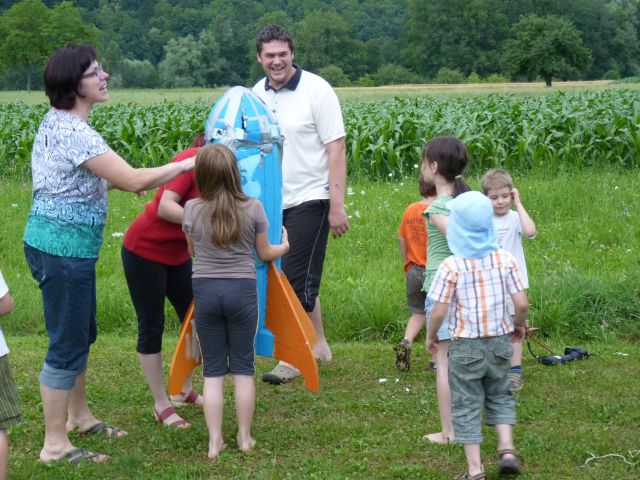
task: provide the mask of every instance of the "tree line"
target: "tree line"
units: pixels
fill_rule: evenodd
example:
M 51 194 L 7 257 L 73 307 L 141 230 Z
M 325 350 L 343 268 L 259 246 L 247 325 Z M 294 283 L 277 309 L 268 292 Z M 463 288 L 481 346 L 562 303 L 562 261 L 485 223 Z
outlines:
M 233 0 L 78 0 L 74 2 L 49 0 L 0 1 L 0 89 L 40 89 L 42 69 L 47 57 L 56 49 L 72 41 L 94 43 L 115 87 L 206 87 L 250 84 L 262 74 L 255 58 L 255 35 L 268 23 L 279 23 L 291 31 L 296 42 L 295 61 L 302 67 L 320 74 L 336 86 L 364 86 L 428 82 L 457 83 L 468 81 L 534 80 L 542 77 L 549 85 L 553 79 L 592 79 L 640 76 L 640 0 Z

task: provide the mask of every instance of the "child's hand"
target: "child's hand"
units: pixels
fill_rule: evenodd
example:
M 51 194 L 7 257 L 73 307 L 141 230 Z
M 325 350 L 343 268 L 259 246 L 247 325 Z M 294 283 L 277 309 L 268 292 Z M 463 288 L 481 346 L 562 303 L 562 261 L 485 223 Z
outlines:
M 428 337 L 426 343 L 427 348 L 432 354 L 436 354 L 438 351 L 437 339 Z
M 510 333 L 510 339 L 512 343 L 520 342 L 524 339 L 525 333 L 525 327 L 519 327 L 515 326 L 514 331 Z
M 518 190 L 515 187 L 511 189 L 511 193 L 514 205 L 514 206 L 518 207 L 517 206 L 521 205 L 521 202 Z
M 281 243 L 284 244 L 288 244 L 288 233 L 285 227 L 283 225 L 282 230 L 282 234 Z

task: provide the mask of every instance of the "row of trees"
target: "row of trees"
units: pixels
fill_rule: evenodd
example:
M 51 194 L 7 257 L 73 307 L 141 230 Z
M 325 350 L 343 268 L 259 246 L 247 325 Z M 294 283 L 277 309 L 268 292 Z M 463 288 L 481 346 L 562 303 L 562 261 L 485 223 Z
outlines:
M 337 86 L 352 84 L 369 85 L 472 78 L 545 79 L 549 84 L 552 78 L 582 79 L 640 75 L 640 0 L 233 0 L 78 0 L 74 2 L 50 0 L 0 1 L 0 88 L 39 87 L 41 68 L 50 52 L 70 41 L 89 41 L 97 44 L 101 60 L 112 76 L 112 84 L 135 87 L 173 87 L 208 86 L 252 83 L 261 73 L 255 58 L 255 35 L 265 24 L 278 22 L 293 32 L 296 43 L 296 61 L 306 69 L 320 73 Z

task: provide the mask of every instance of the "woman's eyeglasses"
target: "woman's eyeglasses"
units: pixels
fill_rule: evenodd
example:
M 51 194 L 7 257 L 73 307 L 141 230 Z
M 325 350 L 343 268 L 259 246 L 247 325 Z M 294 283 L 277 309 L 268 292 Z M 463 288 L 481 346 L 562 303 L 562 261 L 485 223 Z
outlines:
M 101 73 L 105 72 L 104 71 L 100 63 L 93 71 L 92 71 L 81 76 L 82 80 L 83 79 L 94 77 L 99 77 Z

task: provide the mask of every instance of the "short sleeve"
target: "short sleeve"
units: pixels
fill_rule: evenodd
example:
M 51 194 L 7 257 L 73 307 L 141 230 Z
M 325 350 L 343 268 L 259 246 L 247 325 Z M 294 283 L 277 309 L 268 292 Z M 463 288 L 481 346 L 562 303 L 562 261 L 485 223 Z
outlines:
M 439 197 L 433 202 L 429 205 L 423 213 L 424 216 L 427 216 L 431 214 L 438 214 L 446 216 L 449 216 L 449 210 L 446 206 L 447 202 L 453 198 L 449 196 L 442 196 L 444 197 Z
M 268 220 L 264 208 L 262 204 L 259 200 L 254 200 L 252 208 L 253 210 L 253 214 L 252 216 L 255 223 L 255 230 L 257 234 L 262 233 L 266 231 L 268 227 Z
M 507 290 L 511 295 L 519 292 L 525 290 L 524 282 L 519 268 L 517 262 L 513 256 L 509 253 L 508 266 L 508 274 L 506 277 L 506 286 Z
M 318 135 L 324 145 L 345 136 L 345 130 L 343 117 L 339 101 L 337 96 L 330 85 L 322 79 L 319 79 L 322 83 L 319 93 L 315 101 L 314 113 Z
M 182 230 L 187 234 L 192 234 L 193 230 L 193 213 L 194 201 L 188 201 L 184 207 L 182 225 Z
M 180 174 L 164 185 L 164 190 L 170 190 L 178 194 L 183 200 L 195 184 L 195 177 L 193 171 Z M 172 163 L 179 162 L 191 157 L 197 154 L 199 148 L 190 148 L 183 151 L 178 154 L 172 159 Z
M 436 273 L 427 295 L 431 299 L 435 301 L 448 304 L 451 303 L 458 279 L 458 274 L 452 268 L 448 261 L 454 257 L 450 257 L 441 264 Z
M 84 122 L 78 122 L 74 127 L 74 133 L 61 140 L 62 146 L 65 151 L 69 153 L 68 157 L 73 162 L 75 166 L 80 166 L 85 162 L 110 150 L 110 148 L 100 134 Z
M 406 209 L 402 217 L 398 230 L 398 237 L 402 238 L 406 238 L 407 237 L 406 226 L 406 221 L 408 214 L 408 209 Z

